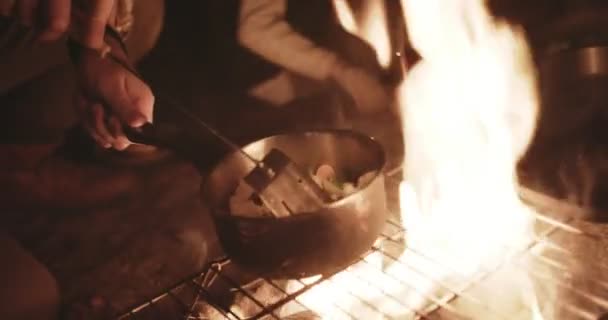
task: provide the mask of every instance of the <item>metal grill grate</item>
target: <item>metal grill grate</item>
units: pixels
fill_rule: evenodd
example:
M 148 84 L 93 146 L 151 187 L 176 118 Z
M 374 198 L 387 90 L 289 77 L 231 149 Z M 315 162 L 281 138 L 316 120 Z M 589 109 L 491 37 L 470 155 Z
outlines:
M 603 243 L 601 236 L 583 231 L 573 225 L 571 220 L 559 220 L 538 214 L 534 240 L 522 246 L 505 245 L 505 251 L 497 254 L 500 258 L 487 262 L 475 276 L 464 276 L 420 250 L 405 245 L 405 231 L 396 220 L 389 219 L 382 235 L 370 251 L 348 268 L 332 276 L 286 281 L 277 281 L 261 278 L 246 284 L 240 284 L 223 271 L 230 265 L 229 259 L 222 259 L 211 264 L 201 272 L 185 279 L 163 293 L 130 310 L 118 318 L 127 319 L 290 319 L 348 319 L 530 319 L 532 315 L 530 296 L 521 296 L 523 285 L 514 277 L 523 273 L 532 278 L 536 294 L 542 308 L 544 303 L 552 309 L 554 319 L 597 319 L 608 310 L 608 264 L 589 256 L 588 252 L 580 249 Z M 213 291 L 210 286 L 225 288 L 223 292 Z M 538 294 L 544 290 L 548 290 L 546 295 Z M 552 303 L 559 300 L 559 307 Z

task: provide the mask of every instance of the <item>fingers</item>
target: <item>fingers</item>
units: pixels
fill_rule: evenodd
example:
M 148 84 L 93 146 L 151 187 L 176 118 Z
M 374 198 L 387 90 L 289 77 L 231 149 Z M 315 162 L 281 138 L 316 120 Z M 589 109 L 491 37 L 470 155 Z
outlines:
M 92 138 L 99 146 L 107 149 L 112 148 L 119 150 L 124 150 L 130 145 L 130 141 L 126 137 L 122 129 L 122 124 L 118 118 L 114 116 L 108 116 L 102 104 L 92 102 L 80 96 L 77 102 L 77 106 L 82 118 L 83 126 Z
M 113 140 L 103 122 L 104 115 L 103 108 L 100 104 L 92 102 L 82 96 L 78 95 L 76 102 L 76 106 L 81 118 L 83 126 L 96 143 L 100 146 L 106 149 L 112 147 Z
M 71 0 L 43 0 L 41 3 L 42 8 L 41 23 L 41 31 L 38 38 L 42 41 L 56 41 L 67 31 L 70 24 Z M 28 1 L 38 1 L 36 0 L 25 0 Z
M 97 133 L 96 129 L 93 127 L 91 119 L 83 118 L 82 125 L 89 135 L 96 143 L 98 145 L 103 148 L 108 149 L 112 147 L 112 144 L 109 143 L 102 139 Z
M 124 126 L 139 127 L 152 121 L 153 115 L 154 97 L 150 88 L 139 78 L 121 65 L 109 59 L 103 59 L 92 55 L 90 60 L 83 60 L 83 66 L 80 70 L 82 83 L 82 89 L 88 100 L 101 102 L 107 108 L 96 107 L 90 108 L 90 115 L 86 114 L 83 116 L 92 118 L 89 127 L 94 131 L 98 141 L 105 147 L 109 142 L 114 148 L 121 150 L 125 148 L 130 144 L 123 131 Z
M 0 0 L 0 14 L 7 15 L 12 14 L 16 16 L 23 25 L 29 27 L 34 27 L 39 34 L 38 36 L 41 41 L 53 41 L 58 39 L 67 31 L 70 24 L 70 20 L 71 0 Z
M 111 116 L 108 122 L 111 133 L 114 138 L 114 142 L 112 145 L 114 148 L 121 151 L 127 148 L 131 144 L 124 133 L 122 128 L 122 124 L 120 120 L 115 116 Z
M 105 141 L 98 135 L 96 130 L 91 125 L 90 121 L 89 121 L 84 120 L 82 124 L 84 128 L 92 139 L 94 140 L 97 145 L 105 149 L 108 149 L 112 147 L 112 144 L 109 143 Z
M 92 105 L 91 110 L 91 119 L 87 122 L 91 124 L 85 127 L 91 129 L 90 133 L 94 140 L 103 148 L 113 148 L 117 150 L 124 150 L 131 144 L 125 135 L 122 129 L 122 123 L 117 117 L 106 114 L 102 105 L 98 103 Z
M 100 90 L 101 96 L 105 97 L 107 105 L 111 107 L 113 111 L 124 124 L 133 127 L 139 127 L 148 122 L 152 122 L 152 118 L 154 101 L 154 97 L 149 87 L 141 80 L 133 75 L 128 71 L 120 67 L 118 72 L 122 73 L 119 77 L 119 81 L 114 77 L 109 77 L 103 80 L 100 84 Z
M 104 43 L 104 34 L 106 25 L 112 13 L 115 0 L 87 0 L 83 6 L 79 7 L 75 16 L 76 22 L 78 29 L 74 36 L 84 45 L 90 48 L 99 49 L 103 47 Z
M 125 81 L 125 87 L 127 94 L 131 97 L 133 110 L 130 116 L 123 119 L 125 123 L 133 127 L 139 127 L 148 122 L 153 122 L 153 108 L 155 99 L 151 90 L 143 81 L 129 73 Z
M 39 40 L 44 41 L 54 41 L 59 39 L 63 34 L 67 32 L 70 25 L 72 13 L 72 0 L 0 0 L 0 14 L 5 15 L 15 14 L 25 26 L 35 27 L 39 33 Z M 103 39 L 106 25 L 112 13 L 115 0 L 86 0 L 78 3 L 82 4 L 74 14 L 77 19 L 74 35 L 82 44 L 94 49 L 99 49 L 103 47 L 104 43 Z
M 95 131 L 96 135 L 100 138 L 104 147 L 109 147 L 113 145 L 115 139 L 106 126 L 104 107 L 99 103 L 94 103 L 91 108 L 91 113 L 92 119 L 89 120 L 92 122 L 92 127 Z

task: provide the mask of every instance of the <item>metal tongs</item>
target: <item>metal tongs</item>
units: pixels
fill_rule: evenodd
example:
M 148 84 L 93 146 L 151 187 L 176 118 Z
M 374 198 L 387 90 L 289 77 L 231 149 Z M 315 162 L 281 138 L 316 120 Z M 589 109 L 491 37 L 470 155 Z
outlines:
M 256 166 L 244 179 L 247 184 L 253 188 L 263 203 L 271 212 L 276 217 L 283 217 L 299 213 L 316 211 L 326 203 L 330 201 L 329 195 L 324 192 L 318 184 L 286 155 L 274 147 Z
M 274 217 L 285 217 L 295 214 L 316 211 L 331 200 L 328 194 L 303 170 L 279 149 L 273 148 L 266 154 L 262 160 L 258 160 L 238 146 L 238 145 L 182 106 L 171 102 L 171 107 L 180 112 L 197 124 L 199 128 L 206 130 L 235 152 L 240 154 L 254 164 L 254 168 L 243 178 L 244 182 L 251 187 L 258 198 Z
M 232 150 L 239 153 L 252 162 L 255 166 L 243 180 L 252 188 L 263 204 L 275 217 L 284 217 L 299 213 L 314 212 L 330 201 L 329 197 L 313 179 L 284 153 L 274 148 L 261 160 L 256 159 L 222 134 L 185 108 L 164 97 L 173 109 L 180 112 L 191 120 L 204 130 L 211 133 Z M 142 76 L 127 63 L 116 57 L 110 52 L 107 57 L 119 64 L 137 77 L 143 80 Z M 159 91 L 153 90 L 156 97 L 159 98 Z M 132 128 L 124 128 L 128 131 L 132 131 Z
M 274 217 L 285 217 L 295 214 L 316 211 L 331 200 L 328 194 L 303 170 L 279 149 L 273 148 L 260 160 L 255 158 L 208 124 L 179 105 L 172 104 L 173 108 L 181 112 L 201 127 L 216 137 L 235 152 L 239 153 L 254 164 L 254 168 L 244 177 L 244 182 L 251 187 L 258 198 Z

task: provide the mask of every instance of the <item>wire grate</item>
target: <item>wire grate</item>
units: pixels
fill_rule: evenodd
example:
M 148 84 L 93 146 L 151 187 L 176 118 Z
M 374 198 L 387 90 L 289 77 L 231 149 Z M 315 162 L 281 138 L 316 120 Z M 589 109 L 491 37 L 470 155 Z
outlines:
M 345 270 L 330 276 L 284 281 L 260 278 L 248 283 L 240 283 L 224 271 L 231 265 L 229 259 L 221 259 L 208 265 L 203 271 L 179 282 L 171 288 L 124 313 L 118 319 L 319 319 L 530 319 L 533 311 L 528 297 L 520 298 L 522 285 L 515 280 L 514 275 L 524 273 L 538 283 L 558 288 L 559 293 L 537 299 L 552 301 L 559 299 L 559 318 L 576 319 L 597 319 L 608 310 L 608 264 L 600 259 L 591 259 L 571 245 L 573 241 L 595 243 L 602 242 L 597 235 L 584 232 L 567 219 L 560 220 L 543 215 L 537 215 L 535 239 L 523 246 L 504 244 L 505 254 L 496 254 L 502 258 L 489 263 L 473 276 L 460 274 L 450 266 L 414 247 L 405 245 L 406 232 L 395 219 L 388 219 L 383 233 L 371 250 Z M 581 285 L 574 280 L 590 278 L 575 267 L 583 261 L 587 270 L 592 270 L 593 282 Z

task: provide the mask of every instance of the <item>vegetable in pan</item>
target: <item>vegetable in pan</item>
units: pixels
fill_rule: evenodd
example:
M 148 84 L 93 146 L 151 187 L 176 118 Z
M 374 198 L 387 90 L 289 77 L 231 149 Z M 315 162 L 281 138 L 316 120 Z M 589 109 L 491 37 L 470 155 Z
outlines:
M 345 182 L 340 182 L 334 168 L 327 164 L 322 164 L 310 173 L 312 178 L 330 197 L 333 201 L 337 201 L 355 192 L 369 183 L 376 176 L 376 171 L 367 172 L 358 177 L 357 181 L 353 182 L 349 181 Z M 268 217 L 273 217 L 272 213 L 267 209 L 251 187 L 243 181 L 241 181 L 229 201 L 229 208 L 231 213 L 236 216 L 253 218 Z

